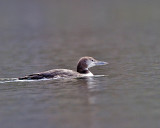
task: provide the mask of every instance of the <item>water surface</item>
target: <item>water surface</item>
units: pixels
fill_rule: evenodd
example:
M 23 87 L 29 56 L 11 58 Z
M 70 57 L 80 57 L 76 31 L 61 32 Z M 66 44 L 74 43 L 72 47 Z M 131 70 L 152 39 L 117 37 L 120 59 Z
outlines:
M 0 126 L 3 128 L 15 128 L 19 127 L 24 128 L 37 128 L 35 127 L 44 128 L 107 128 L 159 128 L 160 124 L 160 85 L 160 64 L 159 55 L 160 47 L 160 14 L 159 1 L 139 0 L 129 1 L 131 0 L 116 0 L 108 1 L 104 0 L 96 1 L 53 1 L 45 0 L 35 1 L 13 0 L 11 1 L 0 1 L 0 8 L 0 73 Z M 21 82 L 17 81 L 3 82 L 14 78 L 37 72 L 45 71 L 56 68 L 65 68 L 75 70 L 77 62 L 79 58 L 86 55 L 91 56 L 99 60 L 109 62 L 109 65 L 91 68 L 92 72 L 97 75 L 108 75 L 104 77 L 97 77 L 82 79 L 64 79 L 37 81 L 29 81 Z

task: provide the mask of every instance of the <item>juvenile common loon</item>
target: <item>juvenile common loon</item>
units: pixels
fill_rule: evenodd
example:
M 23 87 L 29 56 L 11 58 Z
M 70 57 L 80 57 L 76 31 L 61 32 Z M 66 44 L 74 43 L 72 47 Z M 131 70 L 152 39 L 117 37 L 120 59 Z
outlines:
M 43 72 L 33 74 L 18 78 L 20 80 L 36 80 L 46 78 L 65 78 L 69 77 L 70 78 L 75 77 L 73 78 L 77 77 L 92 76 L 94 75 L 88 70 L 88 69 L 94 66 L 100 65 L 104 65 L 108 64 L 107 62 L 99 61 L 91 57 L 85 56 L 87 57 L 83 57 L 78 61 L 77 68 L 77 72 L 75 71 L 70 70 L 66 69 L 55 69 Z

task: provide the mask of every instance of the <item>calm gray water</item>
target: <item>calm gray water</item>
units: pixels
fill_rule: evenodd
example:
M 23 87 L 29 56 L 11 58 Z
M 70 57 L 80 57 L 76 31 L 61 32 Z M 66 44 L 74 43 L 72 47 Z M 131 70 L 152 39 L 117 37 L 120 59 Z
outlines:
M 160 6 L 160 2 L 155 0 L 107 0 L 94 0 L 90 1 L 76 0 L 61 1 L 41 0 L 13 0 L 3 1 L 0 1 L 0 127 L 3 128 L 95 128 L 160 128 Z M 14 78 L 37 72 L 45 71 L 56 68 L 66 68 L 76 70 L 76 64 L 79 58 L 87 55 L 103 61 L 106 61 L 110 64 L 106 66 L 95 67 L 90 70 L 97 75 L 108 75 L 104 77 L 95 77 L 88 79 L 54 80 L 27 82 L 4 82 L 7 80 L 1 78 Z

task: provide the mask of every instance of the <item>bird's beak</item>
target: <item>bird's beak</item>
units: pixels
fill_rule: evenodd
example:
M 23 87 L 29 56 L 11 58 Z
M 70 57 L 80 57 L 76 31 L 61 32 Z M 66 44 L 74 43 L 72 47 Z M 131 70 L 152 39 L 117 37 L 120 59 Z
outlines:
M 96 60 L 95 65 L 103 65 L 110 64 L 108 62 L 98 61 L 97 62 Z

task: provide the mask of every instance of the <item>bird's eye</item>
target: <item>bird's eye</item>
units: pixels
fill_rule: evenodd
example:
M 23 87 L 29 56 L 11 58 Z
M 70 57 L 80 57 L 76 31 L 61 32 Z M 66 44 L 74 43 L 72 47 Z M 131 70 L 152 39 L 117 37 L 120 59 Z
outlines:
M 91 61 L 93 61 L 92 59 Z

